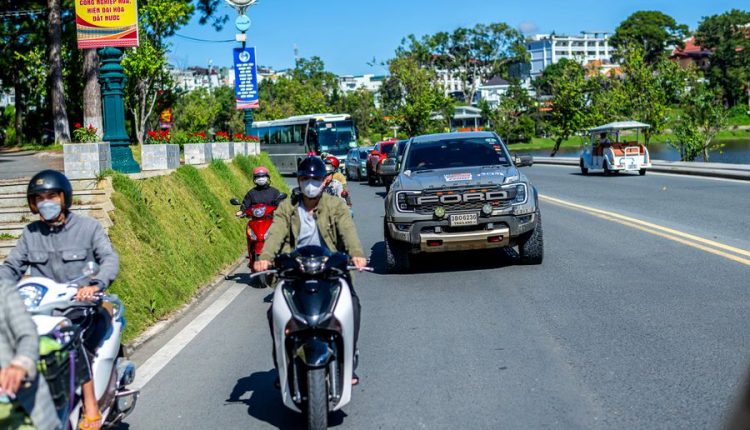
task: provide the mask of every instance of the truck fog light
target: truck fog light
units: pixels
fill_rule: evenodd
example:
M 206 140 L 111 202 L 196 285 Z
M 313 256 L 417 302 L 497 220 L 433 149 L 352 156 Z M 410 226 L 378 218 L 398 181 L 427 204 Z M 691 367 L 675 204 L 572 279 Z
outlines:
M 445 208 L 440 206 L 434 209 L 434 216 L 437 218 L 441 219 L 445 217 L 446 213 Z
M 487 203 L 482 206 L 482 213 L 486 216 L 490 216 L 492 213 L 493 212 L 493 208 L 491 204 Z

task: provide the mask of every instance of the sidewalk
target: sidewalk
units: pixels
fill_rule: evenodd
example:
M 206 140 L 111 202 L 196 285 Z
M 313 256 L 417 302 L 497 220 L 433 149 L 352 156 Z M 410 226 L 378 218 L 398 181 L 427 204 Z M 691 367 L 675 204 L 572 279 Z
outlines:
M 677 174 L 701 176 L 713 177 L 744 180 L 750 180 L 750 165 L 746 164 L 713 163 L 668 161 L 652 160 L 652 166 L 649 171 Z M 579 159 L 572 157 L 534 157 L 534 164 L 541 164 L 562 165 L 579 166 Z
M 0 180 L 23 178 L 27 178 L 42 170 L 47 169 L 63 170 L 63 153 L 39 151 L 10 151 L 2 150 L 0 153 Z

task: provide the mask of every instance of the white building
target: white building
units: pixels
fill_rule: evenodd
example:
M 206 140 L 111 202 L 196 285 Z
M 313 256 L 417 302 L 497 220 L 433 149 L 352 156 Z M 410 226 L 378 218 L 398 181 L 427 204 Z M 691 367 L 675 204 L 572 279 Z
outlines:
M 341 91 L 346 94 L 350 93 L 362 88 L 374 93 L 377 93 L 382 86 L 386 76 L 382 76 L 371 74 L 366 74 L 364 75 L 343 75 L 338 77 L 338 84 Z
M 5 90 L 0 87 L 0 109 L 10 105 L 15 105 L 15 90 L 12 88 Z
M 577 61 L 584 65 L 594 61 L 599 61 L 605 64 L 610 64 L 613 50 L 609 43 L 609 32 L 582 32 L 580 36 L 560 36 L 552 34 L 542 34 L 534 36 L 531 41 L 527 42 L 526 46 L 531 58 L 531 74 L 532 78 L 538 77 L 546 67 L 559 61 L 564 58 Z
M 459 100 L 463 100 L 464 94 L 464 82 L 457 76 L 450 73 L 452 72 L 445 70 L 437 70 L 438 82 L 442 85 L 445 95 Z M 480 83 L 479 79 L 477 79 L 476 84 Z

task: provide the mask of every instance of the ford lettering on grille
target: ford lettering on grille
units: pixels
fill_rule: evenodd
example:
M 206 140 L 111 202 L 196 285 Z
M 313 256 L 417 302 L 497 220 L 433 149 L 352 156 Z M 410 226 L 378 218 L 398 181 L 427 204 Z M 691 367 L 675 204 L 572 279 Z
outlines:
M 421 196 L 417 197 L 416 202 L 418 205 L 433 204 L 439 203 L 448 205 L 453 204 L 477 202 L 488 202 L 508 199 L 508 191 L 490 191 L 488 192 L 472 192 L 460 194 L 431 195 L 427 196 Z

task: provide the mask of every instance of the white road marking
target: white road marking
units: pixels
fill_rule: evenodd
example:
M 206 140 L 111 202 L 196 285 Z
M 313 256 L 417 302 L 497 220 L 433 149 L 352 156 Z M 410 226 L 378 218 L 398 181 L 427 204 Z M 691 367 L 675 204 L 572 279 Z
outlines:
M 218 315 L 242 292 L 244 287 L 241 285 L 233 285 L 226 291 L 207 308 L 145 362 L 137 368 L 135 384 L 133 385 L 142 388 L 157 374 L 199 334 Z

